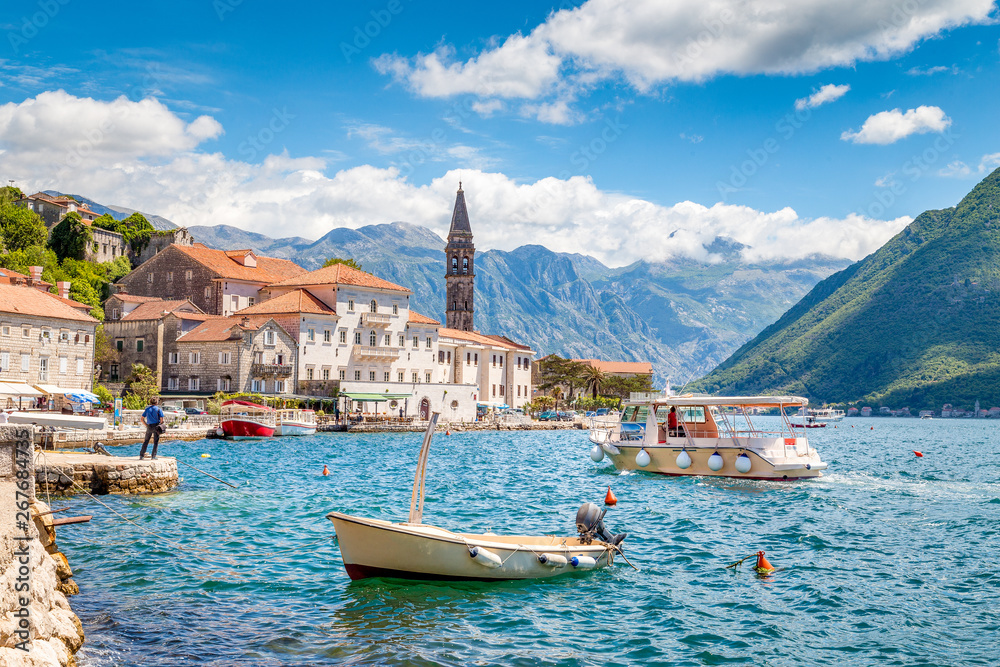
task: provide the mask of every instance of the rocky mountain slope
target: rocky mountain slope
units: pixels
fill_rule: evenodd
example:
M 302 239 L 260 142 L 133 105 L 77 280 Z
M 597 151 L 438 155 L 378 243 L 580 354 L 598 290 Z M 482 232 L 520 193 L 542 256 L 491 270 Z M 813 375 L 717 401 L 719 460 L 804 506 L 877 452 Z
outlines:
M 476 253 L 476 324 L 480 331 L 503 334 L 532 345 L 540 354 L 557 353 L 565 356 L 652 361 L 659 386 L 670 376 L 675 385 L 706 373 L 757 332 L 775 320 L 824 277 L 848 264 L 843 260 L 819 257 L 793 262 L 748 263 L 740 260 L 740 246 L 720 240 L 711 250 L 722 254 L 725 260 L 713 265 L 682 259 L 662 264 L 642 262 L 613 270 L 590 256 L 554 252 L 532 244 L 508 252 L 495 250 Z M 334 229 L 316 242 L 297 238 L 272 238 L 227 226 L 189 227 L 196 240 L 221 249 L 250 248 L 263 254 L 291 259 L 312 270 L 330 257 L 351 257 L 365 269 L 413 290 L 412 308 L 443 322 L 445 297 L 444 240 L 426 228 L 402 222 L 351 229 Z

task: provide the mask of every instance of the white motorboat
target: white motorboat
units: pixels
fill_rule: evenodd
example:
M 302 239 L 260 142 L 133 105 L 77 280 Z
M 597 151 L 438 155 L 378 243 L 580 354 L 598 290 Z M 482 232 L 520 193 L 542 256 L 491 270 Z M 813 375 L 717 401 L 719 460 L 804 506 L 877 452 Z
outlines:
M 397 523 L 333 512 L 326 515 L 334 524 L 346 571 L 351 578 L 386 577 L 428 580 L 501 580 L 547 578 L 573 571 L 599 569 L 611 564 L 626 534 L 611 535 L 603 523 L 604 511 L 590 503 L 583 504 L 577 513 L 578 535 L 569 537 L 518 535 L 499 535 L 491 533 L 459 533 L 422 523 L 424 484 L 430 440 L 439 415 L 435 412 L 431 418 L 420 453 L 411 499 L 409 521 Z
M 795 426 L 801 426 L 815 424 L 823 424 L 843 421 L 845 415 L 844 411 L 831 408 L 820 408 L 814 409 L 802 407 L 796 415 L 790 417 L 790 423 Z
M 274 435 L 279 436 L 295 436 L 312 435 L 317 432 L 317 425 L 315 412 L 312 410 L 298 409 L 284 409 L 276 411 L 277 424 L 275 430 Z
M 785 410 L 807 405 L 808 399 L 797 397 L 740 397 L 670 396 L 661 395 L 626 402 L 620 423 L 594 424 L 590 430 L 591 458 L 597 463 L 607 456 L 619 470 L 643 470 L 668 475 L 699 475 L 771 480 L 790 480 L 819 477 L 827 466 L 806 438 L 794 431 Z M 755 425 L 756 411 L 776 408 L 780 417 L 779 429 L 770 431 Z M 676 411 L 677 428 L 669 428 L 671 407 Z

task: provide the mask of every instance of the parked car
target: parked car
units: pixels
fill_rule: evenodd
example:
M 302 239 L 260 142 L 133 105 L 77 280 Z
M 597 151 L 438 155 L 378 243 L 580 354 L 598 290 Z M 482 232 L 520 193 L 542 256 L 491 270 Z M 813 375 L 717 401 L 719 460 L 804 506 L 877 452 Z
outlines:
M 596 416 L 605 416 L 609 414 L 609 409 L 607 408 L 599 408 L 596 412 Z
M 208 414 L 206 411 L 193 407 L 188 407 L 183 411 L 188 415 L 203 415 Z
M 546 411 L 541 413 L 538 417 L 539 421 L 554 421 L 559 419 L 558 413 L 554 411 Z
M 167 418 L 177 418 L 186 416 L 185 410 L 175 406 L 162 406 L 162 410 Z
M 587 411 L 584 416 L 588 418 L 591 418 L 597 416 L 597 412 L 593 411 Z
M 558 420 L 563 421 L 574 421 L 576 414 L 572 411 L 566 412 L 561 411 L 557 413 L 558 417 L 557 416 Z

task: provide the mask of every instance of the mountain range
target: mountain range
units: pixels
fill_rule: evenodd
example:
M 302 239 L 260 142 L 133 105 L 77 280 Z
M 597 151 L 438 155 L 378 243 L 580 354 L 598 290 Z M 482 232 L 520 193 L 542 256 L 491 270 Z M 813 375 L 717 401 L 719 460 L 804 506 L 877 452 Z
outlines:
M 823 278 L 847 265 L 847 261 L 823 256 L 794 261 L 748 262 L 741 259 L 744 245 L 718 238 L 709 249 L 723 260 L 712 264 L 679 257 L 666 263 L 639 262 L 614 269 L 587 255 L 554 252 L 540 245 L 526 245 L 511 251 L 492 250 L 476 253 L 476 328 L 487 333 L 499 333 L 532 346 L 541 356 L 552 352 L 568 357 L 653 362 L 658 387 L 670 377 L 675 385 L 707 373 L 750 337 L 775 320 Z M 274 238 L 225 225 L 188 227 L 196 240 L 216 249 L 250 248 L 261 254 L 290 259 L 309 269 L 318 268 L 329 257 L 351 258 L 376 275 L 412 289 L 411 308 L 443 322 L 445 298 L 445 240 L 427 228 L 399 221 L 353 229 L 337 228 L 315 241 L 298 237 Z
M 713 372 L 688 386 L 691 390 L 726 393 L 789 392 L 823 402 L 858 402 L 887 407 L 940 408 L 946 401 L 969 409 L 978 400 L 983 408 L 1000 405 L 1000 172 L 999 168 L 984 179 L 956 207 L 926 211 L 875 253 L 818 283 L 800 302 L 733 354 Z

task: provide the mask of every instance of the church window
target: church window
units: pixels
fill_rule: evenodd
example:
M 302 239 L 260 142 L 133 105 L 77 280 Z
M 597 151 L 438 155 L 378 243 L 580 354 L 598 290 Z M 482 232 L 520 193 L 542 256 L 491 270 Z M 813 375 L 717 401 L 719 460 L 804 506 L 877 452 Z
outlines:
M 469 259 L 467 258 L 463 258 L 463 274 L 468 274 L 469 272 Z
M 465 301 L 464 304 L 464 310 L 467 311 L 469 310 L 468 303 L 468 301 Z
M 453 301 L 453 306 L 452 310 L 455 311 L 457 311 L 457 301 Z
M 376 333 L 373 329 L 370 333 L 369 339 L 369 343 L 371 347 L 376 347 L 377 345 L 377 335 Z
M 377 313 L 377 304 L 376 300 L 373 299 L 370 303 L 370 312 L 373 313 Z
M 457 257 L 452 256 L 452 274 L 457 274 L 458 272 L 458 261 Z

